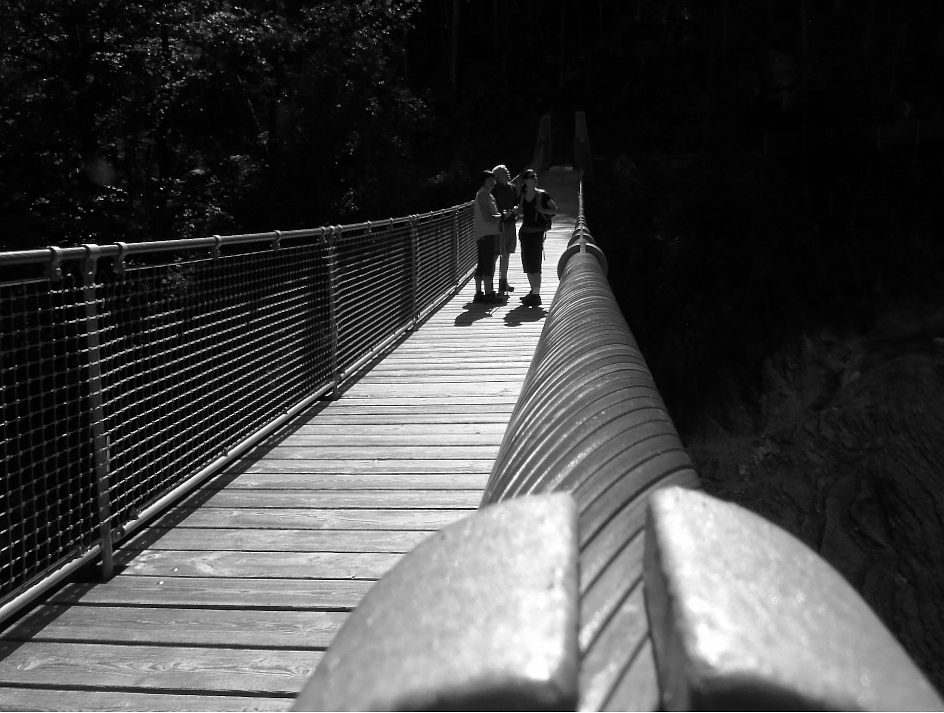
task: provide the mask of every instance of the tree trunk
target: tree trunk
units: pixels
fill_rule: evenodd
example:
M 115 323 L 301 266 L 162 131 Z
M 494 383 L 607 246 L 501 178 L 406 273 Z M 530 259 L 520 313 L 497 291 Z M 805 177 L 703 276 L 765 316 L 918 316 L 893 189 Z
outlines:
M 566 29 L 566 3 L 561 2 L 561 9 L 560 34 L 559 61 L 559 88 L 563 88 L 565 75 L 565 53 L 566 39 L 565 35 Z
M 715 28 L 718 21 L 719 9 L 719 0 L 715 0 L 712 4 L 712 12 L 707 31 L 708 35 L 707 42 L 708 48 L 706 80 L 703 113 L 703 151 L 706 155 L 709 150 L 709 126 L 713 93 L 715 68 L 717 51 L 716 52 Z
M 459 33 L 460 10 L 460 4 L 459 0 L 452 0 L 451 44 L 450 53 L 450 75 L 449 82 L 451 105 L 455 108 L 458 102 L 458 85 L 457 72 Z
M 807 170 L 808 160 L 809 100 L 808 100 L 810 65 L 811 59 L 809 55 L 809 17 L 807 0 L 799 0 L 800 22 L 800 33 L 799 94 L 801 121 L 800 131 L 801 135 L 801 177 L 805 180 Z

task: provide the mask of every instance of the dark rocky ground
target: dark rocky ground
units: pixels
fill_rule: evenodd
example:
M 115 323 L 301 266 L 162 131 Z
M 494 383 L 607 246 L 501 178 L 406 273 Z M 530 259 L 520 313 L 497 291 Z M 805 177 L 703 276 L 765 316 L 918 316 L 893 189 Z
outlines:
M 751 402 L 742 402 L 705 413 L 691 433 L 682 434 L 709 493 L 741 505 L 777 523 L 816 550 L 852 583 L 895 635 L 940 692 L 944 690 L 944 338 L 944 304 L 918 303 L 887 308 L 866 334 L 811 334 L 765 362 L 762 392 Z

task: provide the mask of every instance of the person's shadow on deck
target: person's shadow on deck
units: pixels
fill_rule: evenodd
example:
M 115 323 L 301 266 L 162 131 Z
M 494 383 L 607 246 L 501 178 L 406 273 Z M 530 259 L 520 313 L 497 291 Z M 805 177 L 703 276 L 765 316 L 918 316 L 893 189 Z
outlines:
M 468 301 L 463 306 L 465 311 L 461 313 L 455 318 L 454 325 L 458 327 L 467 327 L 482 319 L 493 317 L 495 308 L 502 306 L 501 304 L 490 305 L 475 303 Z
M 546 310 L 542 307 L 528 307 L 521 304 L 504 315 L 505 326 L 512 327 L 516 327 L 526 322 L 535 322 L 544 318 L 547 314 Z

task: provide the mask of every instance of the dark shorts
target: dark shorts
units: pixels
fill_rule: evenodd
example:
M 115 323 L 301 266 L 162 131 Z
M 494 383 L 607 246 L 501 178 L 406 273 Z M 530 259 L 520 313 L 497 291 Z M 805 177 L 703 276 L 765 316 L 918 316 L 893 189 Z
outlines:
M 524 272 L 528 274 L 535 273 L 541 273 L 541 269 L 544 237 L 544 233 L 528 233 L 520 232 L 519 237 L 521 248 L 521 259 Z
M 480 238 L 476 241 L 477 253 L 477 265 L 474 273 L 475 277 L 486 277 L 494 275 L 496 253 L 495 248 L 497 236 L 493 235 Z

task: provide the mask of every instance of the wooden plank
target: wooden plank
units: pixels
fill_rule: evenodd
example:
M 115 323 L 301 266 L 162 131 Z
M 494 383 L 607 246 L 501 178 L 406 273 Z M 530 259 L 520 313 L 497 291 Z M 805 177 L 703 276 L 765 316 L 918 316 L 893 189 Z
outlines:
M 423 474 L 409 473 L 349 474 L 339 475 L 321 472 L 316 479 L 305 473 L 274 473 L 241 473 L 229 479 L 219 479 L 211 484 L 215 490 L 217 486 L 233 490 L 251 489 L 310 490 L 415 490 L 422 489 L 426 491 L 449 490 L 475 490 L 481 494 L 488 480 L 488 473 L 439 474 L 435 473 Z M 252 462 L 244 461 L 248 465 Z
M 372 552 L 407 553 L 432 533 L 425 531 L 357 530 L 303 530 L 176 528 L 167 529 L 149 528 L 145 533 L 121 547 L 125 550 L 175 550 L 240 551 L 264 549 L 271 552 Z
M 344 437 L 383 437 L 387 439 L 403 437 L 433 436 L 437 438 L 452 436 L 468 437 L 477 436 L 502 437 L 507 429 L 507 424 L 502 421 L 458 424 L 451 419 L 444 423 L 389 423 L 390 419 L 379 428 L 374 424 L 360 422 L 358 418 L 332 422 L 318 418 L 312 422 L 301 425 L 291 431 L 291 436 L 330 436 L 335 438 Z
M 413 373 L 422 372 L 425 376 L 451 375 L 465 371 L 467 377 L 469 368 L 479 371 L 497 369 L 518 373 L 528 369 L 533 358 L 533 350 L 510 351 L 506 350 L 490 354 L 477 354 L 471 357 L 456 358 L 457 352 L 444 351 L 437 353 L 426 347 L 421 351 L 416 349 L 413 353 L 395 351 L 372 367 L 366 378 L 389 377 L 393 372 L 407 376 Z
M 73 604 L 98 605 L 108 607 L 134 605 L 144 606 L 240 608 L 269 608 L 287 610 L 348 610 L 356 605 L 374 583 L 366 580 L 306 580 L 279 578 L 257 579 L 242 578 L 166 577 L 118 576 L 106 582 L 73 582 L 53 592 L 46 600 L 52 604 Z
M 0 680 L 5 685 L 25 685 L 98 690 L 113 689 L 120 695 L 122 690 L 147 689 L 154 691 L 166 690 L 178 693 L 203 693 L 215 691 L 227 694 L 256 693 L 295 695 L 314 670 L 323 656 L 323 652 L 306 650 L 280 650 L 62 643 L 41 643 L 25 646 L 18 642 L 0 641 Z
M 395 404 L 378 404 L 374 406 L 348 406 L 344 409 L 319 414 L 316 425 L 322 427 L 333 425 L 341 425 L 388 426 L 392 420 L 391 416 L 399 416 L 398 424 L 403 426 L 412 425 L 418 426 L 431 424 L 440 425 L 446 425 L 461 428 L 468 424 L 483 425 L 496 425 L 505 430 L 511 410 L 511 405 L 503 405 L 494 410 L 483 407 L 477 410 L 471 410 L 466 406 L 458 406 L 453 410 L 447 411 L 441 407 L 432 410 L 428 408 L 408 407 Z
M 377 580 L 391 568 L 403 555 L 392 553 L 336 552 L 279 552 L 179 551 L 144 550 L 132 551 L 119 550 L 115 557 L 116 565 L 121 567 L 123 575 L 160 577 L 165 576 L 184 577 L 188 576 L 211 577 L 328 579 L 348 579 Z
M 455 461 L 469 459 L 473 460 L 494 459 L 500 444 L 486 446 L 473 446 L 463 445 L 446 448 L 389 445 L 385 446 L 361 446 L 356 448 L 356 453 L 360 458 L 373 459 L 393 459 L 400 460 L 423 459 L 428 460 L 435 459 Z M 347 455 L 351 455 L 351 448 L 343 445 L 326 446 L 280 446 L 272 447 L 269 453 L 272 457 L 280 459 L 308 459 L 315 458 L 342 459 Z
M 313 425 L 317 427 L 324 427 L 333 425 L 344 426 L 387 426 L 395 419 L 398 425 L 407 426 L 416 426 L 435 424 L 438 430 L 440 425 L 463 428 L 469 425 L 483 426 L 492 425 L 505 429 L 512 410 L 512 404 L 504 404 L 495 409 L 480 407 L 471 410 L 468 406 L 458 406 L 453 410 L 448 411 L 440 407 L 434 409 L 392 404 L 378 404 L 374 407 L 368 406 L 351 406 L 319 414 Z
M 484 446 L 495 450 L 501 444 L 503 433 L 487 433 L 477 432 L 440 434 L 431 430 L 425 434 L 393 433 L 356 433 L 348 434 L 344 437 L 345 447 L 354 449 L 375 448 L 383 447 L 392 449 L 405 448 L 436 450 L 451 454 L 457 449 L 472 446 Z M 280 447 L 287 448 L 305 447 L 336 448 L 340 437 L 337 433 L 310 432 L 287 435 L 280 443 Z
M 465 353 L 485 355 L 498 353 L 493 349 L 489 349 L 490 341 L 483 345 L 480 330 L 457 329 L 454 325 L 455 317 L 468 313 L 468 310 L 454 309 L 454 303 L 446 303 L 437 316 L 451 315 L 447 319 L 441 320 L 432 319 L 427 321 L 419 331 L 399 343 L 391 352 L 399 354 L 409 353 L 411 349 L 420 351 L 429 344 L 451 335 L 457 338 L 452 344 L 452 348 Z M 527 343 L 522 337 L 528 334 L 525 327 L 521 330 L 507 330 L 503 325 L 501 329 L 493 330 L 487 338 L 505 336 L 513 348 L 526 349 Z M 534 323 L 536 333 L 543 327 L 543 320 Z
M 285 509 L 281 510 L 249 509 L 228 510 L 217 508 L 188 510 L 181 508 L 155 522 L 159 526 L 165 526 L 171 522 L 180 527 L 228 528 L 257 528 L 355 530 L 377 529 L 382 530 L 414 530 L 435 531 L 468 515 L 475 510 L 447 510 L 441 509 L 423 510 L 347 510 Z
M 102 607 L 46 605 L 35 608 L 29 615 L 3 631 L 2 638 L 7 641 L 66 642 L 112 644 L 140 644 L 217 646 L 243 648 L 279 648 L 324 650 L 348 616 L 347 612 L 234 610 L 137 607 Z
M 247 695 L 243 696 L 221 695 L 180 695 L 172 692 L 146 693 L 123 691 L 118 695 L 112 692 L 77 690 L 0 687 L 0 711 L 99 711 L 104 713 L 112 711 L 152 711 L 159 713 L 178 711 L 204 711 L 216 713 L 231 711 L 286 711 L 294 698 L 273 695 L 269 696 Z
M 451 373 L 439 372 L 432 374 L 418 374 L 400 371 L 379 373 L 371 376 L 369 381 L 361 384 L 379 385 L 394 384 L 398 386 L 405 385 L 425 390 L 435 385 L 439 387 L 435 392 L 440 393 L 447 384 L 450 389 L 455 385 L 463 385 L 468 383 L 469 379 L 468 370 L 464 374 L 460 368 Z M 519 386 L 527 372 L 527 366 L 522 366 L 520 370 L 494 369 L 488 369 L 488 384 L 492 386 L 501 383 Z M 468 369 L 475 369 L 474 365 Z M 480 373 L 487 372 L 476 370 Z
M 437 315 L 438 319 L 431 319 L 424 324 L 424 328 L 406 338 L 403 343 L 424 343 L 449 340 L 469 344 L 469 333 L 476 334 L 487 332 L 490 346 L 502 340 L 513 346 L 521 344 L 521 338 L 530 325 L 538 332 L 543 325 L 540 321 L 522 322 L 522 328 L 508 329 L 504 321 L 494 317 L 513 311 L 512 307 L 521 307 L 512 302 L 493 308 L 490 316 L 469 327 L 457 328 L 455 322 L 457 318 L 471 314 L 484 315 L 485 311 L 479 308 L 467 309 L 455 309 L 468 301 L 460 294 L 456 301 L 447 304 Z M 522 310 L 524 314 L 539 315 L 537 311 Z M 467 294 L 471 297 L 471 290 Z
M 340 490 L 292 491 L 268 490 L 224 490 L 208 495 L 201 500 L 201 507 L 218 508 L 252 507 L 257 508 L 303 508 L 332 509 L 336 508 L 357 509 L 438 509 L 477 508 L 481 501 L 482 492 L 475 490 L 356 490 L 348 491 Z
M 364 375 L 363 379 L 384 378 L 395 372 L 403 374 L 404 378 L 409 379 L 413 373 L 421 373 L 427 376 L 452 375 L 463 372 L 490 373 L 494 370 L 512 373 L 526 373 L 533 358 L 533 346 L 528 350 L 517 351 L 502 349 L 489 356 L 470 356 L 458 350 L 436 349 L 429 344 L 411 351 L 407 350 L 394 352 Z
M 447 322 L 438 324 L 433 320 L 424 325 L 424 329 L 403 341 L 402 345 L 461 345 L 468 352 L 474 354 L 480 351 L 494 351 L 500 347 L 506 347 L 512 349 L 521 348 L 525 329 L 508 329 L 503 326 L 499 329 L 479 329 L 471 330 L 455 328 L 454 324 Z M 537 334 L 543 326 L 542 322 L 536 321 L 530 323 Z M 452 312 L 455 315 L 467 314 L 468 310 Z M 482 340 L 483 335 L 487 349 L 483 349 Z M 492 326 L 500 326 L 495 321 Z
M 486 380 L 461 383 L 449 383 L 448 385 L 391 383 L 387 384 L 378 384 L 370 382 L 360 382 L 352 384 L 344 393 L 345 397 L 358 398 L 373 398 L 439 399 L 446 397 L 460 401 L 465 397 L 472 398 L 504 396 L 515 401 L 520 391 L 521 382 L 518 378 L 491 382 Z
M 441 413 L 458 412 L 465 413 L 470 409 L 479 407 L 491 409 L 506 406 L 510 414 L 517 401 L 517 393 L 497 394 L 492 393 L 484 394 L 482 392 L 457 394 L 453 397 L 447 394 L 418 396 L 411 390 L 406 394 L 386 394 L 376 388 L 374 393 L 370 395 L 343 391 L 336 410 L 343 412 L 352 407 L 376 406 L 385 409 L 430 410 Z
M 395 476 L 401 473 L 420 474 L 447 474 L 451 473 L 470 474 L 489 474 L 494 464 L 494 457 L 474 459 L 412 459 L 394 458 L 381 460 L 377 459 L 353 458 L 348 459 L 311 457 L 306 459 L 301 458 L 302 453 L 296 453 L 299 457 L 292 459 L 270 457 L 249 466 L 246 472 L 251 474 L 270 473 L 322 474 L 383 475 Z

